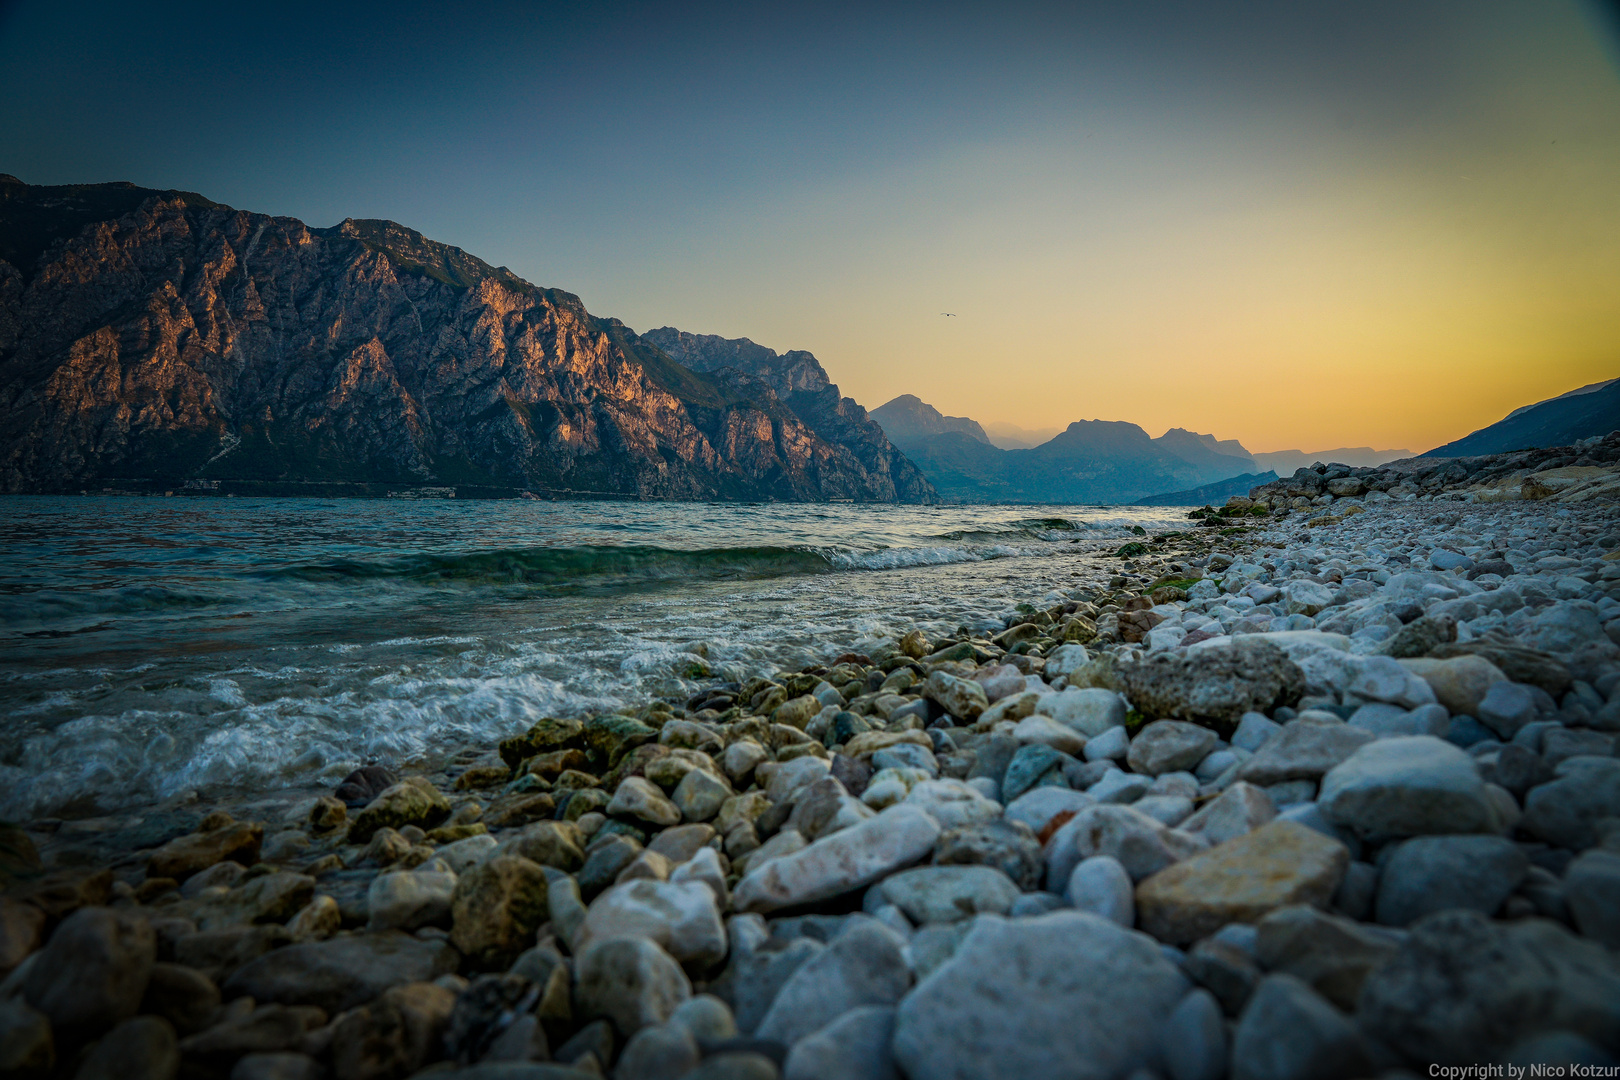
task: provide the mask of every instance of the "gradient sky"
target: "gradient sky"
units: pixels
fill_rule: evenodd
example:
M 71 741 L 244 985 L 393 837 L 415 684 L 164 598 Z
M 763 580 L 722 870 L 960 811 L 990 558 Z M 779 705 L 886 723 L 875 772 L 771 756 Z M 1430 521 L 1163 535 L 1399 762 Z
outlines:
M 1494 421 L 1516 406 L 1620 373 L 1620 52 L 1613 6 L 1580 1 L 913 5 L 588 4 L 158 5 L 0 1 L 0 168 L 35 184 L 116 180 L 199 191 L 232 205 L 328 225 L 347 217 L 391 217 L 644 329 L 666 324 L 815 352 L 841 387 L 870 408 L 909 391 L 954 414 L 1034 428 L 1099 417 L 1212 432 L 1258 451 L 1364 445 L 1427 449 Z

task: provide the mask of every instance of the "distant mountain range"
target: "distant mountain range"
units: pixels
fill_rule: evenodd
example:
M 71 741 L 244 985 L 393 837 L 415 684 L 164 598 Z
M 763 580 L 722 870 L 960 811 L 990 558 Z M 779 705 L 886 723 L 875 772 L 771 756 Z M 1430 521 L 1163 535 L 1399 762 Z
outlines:
M 913 395 L 903 395 L 870 413 L 897 446 L 914 460 L 943 498 L 968 502 L 1121 503 L 1160 492 L 1184 489 L 1260 470 L 1239 443 L 1174 428 L 1154 440 L 1136 424 L 1097 420 L 1077 422 L 1037 447 L 1007 450 L 994 445 L 980 424 L 968 418 L 948 417 Z
M 1620 428 L 1620 378 L 1584 386 L 1550 399 L 1515 409 L 1500 421 L 1472 433 L 1464 438 L 1429 451 L 1424 457 L 1458 457 L 1494 454 L 1523 449 L 1570 445 L 1580 440 L 1609 433 Z
M 387 220 L 347 220 L 329 229 L 233 209 L 192 193 L 110 184 L 39 187 L 0 174 L 0 492 L 187 489 L 250 494 L 381 494 L 393 488 L 457 488 L 463 494 L 627 495 L 653 498 L 932 501 L 930 484 L 806 352 L 778 356 L 749 342 L 691 337 L 667 328 L 656 337 L 682 353 L 685 363 L 615 319 L 593 316 L 572 294 L 532 285 L 506 270 Z

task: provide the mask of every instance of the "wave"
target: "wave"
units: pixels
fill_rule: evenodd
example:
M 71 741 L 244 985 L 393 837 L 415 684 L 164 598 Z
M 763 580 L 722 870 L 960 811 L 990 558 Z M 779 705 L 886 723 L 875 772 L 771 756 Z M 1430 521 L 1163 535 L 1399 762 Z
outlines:
M 422 554 L 372 561 L 342 559 L 290 567 L 272 572 L 273 576 L 307 582 L 380 581 L 389 580 L 427 584 L 518 584 L 546 587 L 585 585 L 606 586 L 667 581 L 754 579 L 826 572 L 834 568 L 826 555 L 813 550 L 773 546 L 729 547 L 687 550 L 645 546 L 519 547 L 458 554 Z
M 1028 552 L 1007 545 L 996 545 L 983 549 L 943 546 L 919 548 L 903 548 L 864 552 L 841 551 L 828 555 L 832 564 L 839 569 L 866 570 L 879 570 L 985 561 L 991 559 L 1020 555 Z

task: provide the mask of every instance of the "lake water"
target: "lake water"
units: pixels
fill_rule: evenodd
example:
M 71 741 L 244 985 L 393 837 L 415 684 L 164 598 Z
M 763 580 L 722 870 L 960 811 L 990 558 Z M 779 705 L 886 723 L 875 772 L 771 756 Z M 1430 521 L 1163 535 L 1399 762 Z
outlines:
M 1071 587 L 1096 551 L 1117 546 L 1132 525 L 1162 527 L 1185 520 L 1183 509 L 1120 507 L 769 505 L 600 502 L 114 498 L 7 498 L 0 502 L 0 818 L 94 814 L 222 784 L 252 790 L 340 776 L 364 759 L 392 762 L 467 744 L 488 745 L 546 715 L 581 714 L 696 690 L 684 676 L 700 658 L 720 677 L 739 678 L 830 658 L 862 639 L 919 625 L 935 635 L 998 618 L 1015 604 Z

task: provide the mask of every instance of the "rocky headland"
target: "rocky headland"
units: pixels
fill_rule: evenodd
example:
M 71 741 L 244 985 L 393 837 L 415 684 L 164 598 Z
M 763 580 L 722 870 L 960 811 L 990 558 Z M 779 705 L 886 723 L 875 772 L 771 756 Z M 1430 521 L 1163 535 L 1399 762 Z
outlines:
M 996 625 L 829 644 L 823 663 L 721 683 L 619 714 L 548 718 L 494 746 L 358 770 L 337 788 L 247 795 L 208 790 L 131 816 L 28 822 L 4 835 L 7 887 L 0 914 L 0 1076 L 370 1080 L 441 1074 L 510 1080 L 1034 1077 L 1277 1080 L 1425 1077 L 1475 1065 L 1613 1069 L 1620 1054 L 1620 534 L 1612 487 L 1585 470 L 1612 471 L 1620 436 L 1540 457 L 1362 472 L 1324 466 L 1192 514 L 1187 526 L 1073 558 L 1074 587 L 1033 597 Z

